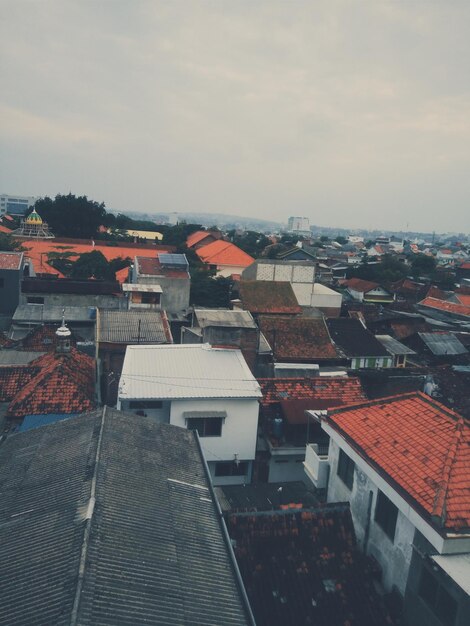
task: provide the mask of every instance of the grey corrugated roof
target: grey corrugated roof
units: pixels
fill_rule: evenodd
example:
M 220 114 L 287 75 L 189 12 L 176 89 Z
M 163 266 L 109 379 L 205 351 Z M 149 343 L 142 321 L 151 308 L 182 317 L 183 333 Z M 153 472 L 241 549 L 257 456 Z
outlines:
M 46 354 L 45 352 L 36 352 L 13 350 L 0 350 L 0 366 L 11 365 L 24 365 L 28 364 L 32 361 Z
M 260 387 L 250 370 L 240 350 L 213 348 L 208 344 L 179 344 L 181 345 L 127 346 L 119 387 L 119 398 L 124 399 L 224 398 L 248 398 L 253 399 L 261 397 Z
M 162 311 L 148 310 L 131 310 L 125 311 L 100 309 L 99 314 L 99 342 L 118 343 L 169 343 L 170 335 L 168 324 Z
M 203 309 L 195 308 L 194 313 L 198 324 L 201 328 L 212 326 L 244 328 L 252 328 L 256 329 L 256 324 L 250 312 L 242 310 L 216 309 Z
M 412 349 L 398 341 L 389 335 L 376 335 L 376 337 L 379 341 L 386 349 L 390 354 L 395 355 L 413 355 L 417 353 Z
M 125 626 L 192 626 L 196 624 L 236 626 L 250 624 L 239 586 L 198 443 L 194 433 L 146 418 L 107 409 L 8 437 L 0 449 L 0 590 L 0 623 L 10 626 Z
M 65 306 L 30 304 L 19 305 L 16 310 L 13 317 L 13 322 L 35 322 L 39 323 L 44 322 L 61 322 L 64 309 L 65 309 L 65 319 L 67 323 L 80 322 L 94 322 L 94 307 L 80 306 Z
M 447 355 L 456 355 L 465 354 L 468 352 L 465 347 L 454 334 L 445 332 L 438 332 L 434 333 L 418 333 L 419 336 L 434 355 L 438 356 Z

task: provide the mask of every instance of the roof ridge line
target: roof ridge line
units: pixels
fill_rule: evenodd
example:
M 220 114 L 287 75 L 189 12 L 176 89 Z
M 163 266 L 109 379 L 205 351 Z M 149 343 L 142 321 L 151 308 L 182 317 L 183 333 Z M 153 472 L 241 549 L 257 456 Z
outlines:
M 84 581 L 86 564 L 91 532 L 91 525 L 93 517 L 93 512 L 96 490 L 98 467 L 100 458 L 106 411 L 106 404 L 102 411 L 100 430 L 98 439 L 92 478 L 91 483 L 90 496 L 88 506 L 88 513 L 86 517 L 86 526 L 84 532 L 78 572 L 77 586 L 70 619 L 69 626 L 77 626 L 78 622 L 80 603 Z
M 442 525 L 444 525 L 446 520 L 446 503 L 449 481 L 453 466 L 461 439 L 465 424 L 463 417 L 460 416 L 456 423 L 453 440 L 445 459 L 440 483 L 435 496 L 433 504 L 432 515 L 439 518 Z

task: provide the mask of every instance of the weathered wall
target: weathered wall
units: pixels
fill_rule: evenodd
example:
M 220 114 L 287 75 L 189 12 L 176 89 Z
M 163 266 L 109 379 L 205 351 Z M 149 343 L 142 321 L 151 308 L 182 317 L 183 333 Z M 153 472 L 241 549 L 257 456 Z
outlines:
M 44 298 L 44 306 L 59 306 L 63 307 L 74 306 L 94 307 L 121 310 L 127 309 L 127 299 L 123 297 L 114 296 L 116 295 L 69 294 L 26 293 L 28 294 L 21 294 L 20 304 L 28 304 L 28 298 Z
M 0 282 L 3 282 L 3 287 L 0 287 L 0 313 L 8 314 L 14 312 L 19 303 L 20 293 L 20 283 L 22 271 L 16 270 L 2 270 L 0 272 Z

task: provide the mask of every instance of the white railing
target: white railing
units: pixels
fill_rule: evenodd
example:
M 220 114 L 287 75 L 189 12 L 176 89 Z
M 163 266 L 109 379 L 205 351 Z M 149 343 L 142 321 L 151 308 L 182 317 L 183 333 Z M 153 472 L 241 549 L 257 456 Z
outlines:
M 306 446 L 306 455 L 304 465 L 304 469 L 307 475 L 314 484 L 316 488 L 321 489 L 327 487 L 329 465 L 328 456 L 325 446 L 313 443 Z

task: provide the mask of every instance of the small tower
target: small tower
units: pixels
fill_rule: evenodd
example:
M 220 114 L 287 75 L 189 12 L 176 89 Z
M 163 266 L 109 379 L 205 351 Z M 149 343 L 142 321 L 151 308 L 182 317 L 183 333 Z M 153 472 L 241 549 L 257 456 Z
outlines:
M 61 326 L 57 329 L 56 334 L 57 340 L 56 353 L 61 354 L 65 354 L 70 353 L 71 349 L 71 333 L 70 329 L 66 326 L 65 321 L 65 308 L 63 311 L 62 322 Z
M 54 236 L 50 230 L 46 222 L 44 222 L 34 208 L 33 211 L 25 218 L 21 222 L 21 227 L 11 232 L 14 237 L 46 239 L 54 238 Z

